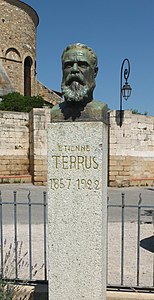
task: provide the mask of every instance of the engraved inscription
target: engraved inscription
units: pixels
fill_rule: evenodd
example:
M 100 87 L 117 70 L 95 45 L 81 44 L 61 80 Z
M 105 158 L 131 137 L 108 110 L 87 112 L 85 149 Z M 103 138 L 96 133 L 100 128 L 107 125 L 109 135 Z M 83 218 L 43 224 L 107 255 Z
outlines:
M 84 190 L 95 191 L 100 190 L 101 186 L 100 182 L 97 177 L 97 172 L 96 172 L 99 168 L 98 158 L 94 155 L 90 145 L 72 145 L 62 144 L 58 143 L 57 146 L 56 153 L 51 156 L 51 161 L 52 167 L 55 173 L 55 177 L 50 178 L 50 187 L 53 191 L 65 189 L 70 190 L 68 189 Z M 93 177 L 90 176 L 90 172 L 86 172 L 88 170 L 92 170 Z M 68 169 L 68 172 L 64 171 Z M 74 175 L 76 172 L 77 176 Z M 66 178 L 64 174 L 66 173 Z M 87 173 L 87 177 L 86 174 Z
M 80 189 L 78 190 L 83 189 L 94 190 L 98 190 L 100 189 L 100 185 L 99 180 L 83 179 L 78 179 L 76 180 L 77 184 L 77 189 Z
M 98 169 L 98 163 L 95 156 L 78 155 L 74 156 L 76 155 L 52 155 L 52 161 L 55 168 L 58 169 L 61 167 L 63 169 L 70 169 L 79 170 L 94 169 Z
M 78 190 L 86 190 L 84 189 L 91 190 L 99 190 L 100 188 L 100 184 L 99 180 L 95 180 L 80 178 L 82 179 L 78 178 L 77 180 L 73 181 L 73 179 L 67 178 L 68 179 L 62 178 L 51 178 L 50 181 L 50 188 L 53 190 L 65 189 L 69 189 L 73 186 L 74 188 L 74 181 L 75 183 L 75 188 Z
M 88 145 L 64 145 L 58 144 L 57 147 L 58 147 L 58 151 L 72 152 L 76 151 L 74 152 L 84 152 L 88 151 L 89 153 L 90 149 L 90 146 Z
M 70 189 L 71 184 L 71 180 L 70 178 L 66 179 L 62 178 L 54 178 L 50 179 L 50 187 L 52 190 L 63 189 L 63 188 Z

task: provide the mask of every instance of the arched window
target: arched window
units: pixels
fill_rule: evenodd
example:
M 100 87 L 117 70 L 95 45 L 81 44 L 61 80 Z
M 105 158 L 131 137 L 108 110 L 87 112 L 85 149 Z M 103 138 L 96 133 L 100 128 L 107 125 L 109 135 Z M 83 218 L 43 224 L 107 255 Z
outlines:
M 27 56 L 24 62 L 24 95 L 27 96 L 31 96 L 31 71 L 32 61 L 31 57 L 28 56 L 28 58 Z
M 17 49 L 13 48 L 9 48 L 9 50 L 8 48 L 5 54 L 6 59 L 9 59 L 14 61 L 21 62 L 21 58 L 20 54 Z

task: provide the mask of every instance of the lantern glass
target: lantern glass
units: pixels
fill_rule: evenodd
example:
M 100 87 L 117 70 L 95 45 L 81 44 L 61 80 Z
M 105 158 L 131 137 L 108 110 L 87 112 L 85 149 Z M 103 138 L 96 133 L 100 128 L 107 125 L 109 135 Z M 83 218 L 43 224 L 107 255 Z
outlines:
M 122 88 L 122 95 L 125 100 L 126 100 L 130 97 L 131 93 L 131 89 L 132 90 L 129 84 L 125 83 Z

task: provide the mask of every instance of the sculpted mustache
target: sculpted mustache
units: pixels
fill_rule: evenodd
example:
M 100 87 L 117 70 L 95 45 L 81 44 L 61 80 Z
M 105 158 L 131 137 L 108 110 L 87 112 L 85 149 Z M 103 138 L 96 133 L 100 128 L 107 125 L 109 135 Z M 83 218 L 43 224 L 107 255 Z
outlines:
M 81 76 L 73 75 L 68 75 L 66 82 L 66 85 L 70 85 L 73 81 L 76 81 L 80 83 L 80 84 L 84 84 L 84 78 L 81 78 Z

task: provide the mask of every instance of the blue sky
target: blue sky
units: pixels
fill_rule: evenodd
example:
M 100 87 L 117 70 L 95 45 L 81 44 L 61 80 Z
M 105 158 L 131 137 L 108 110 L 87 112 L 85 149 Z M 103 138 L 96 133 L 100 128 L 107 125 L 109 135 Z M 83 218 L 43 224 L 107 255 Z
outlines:
M 78 42 L 84 43 L 93 48 L 98 56 L 98 60 L 99 72 L 96 81 L 96 86 L 94 94 L 94 99 L 107 103 L 110 109 L 119 109 L 120 70 L 123 59 L 128 58 L 131 65 L 131 71 L 129 79 L 129 83 L 132 88 L 132 93 L 128 101 L 123 100 L 123 109 L 137 109 L 140 113 L 148 112 L 148 115 L 154 115 L 154 0 L 79 0 L 75 1 L 69 0 L 24 0 L 24 2 L 30 5 L 37 11 L 40 21 L 37 32 L 37 76 L 40 81 L 53 90 L 61 91 L 61 79 L 62 75 L 61 68 L 61 55 L 64 48 L 71 43 Z

